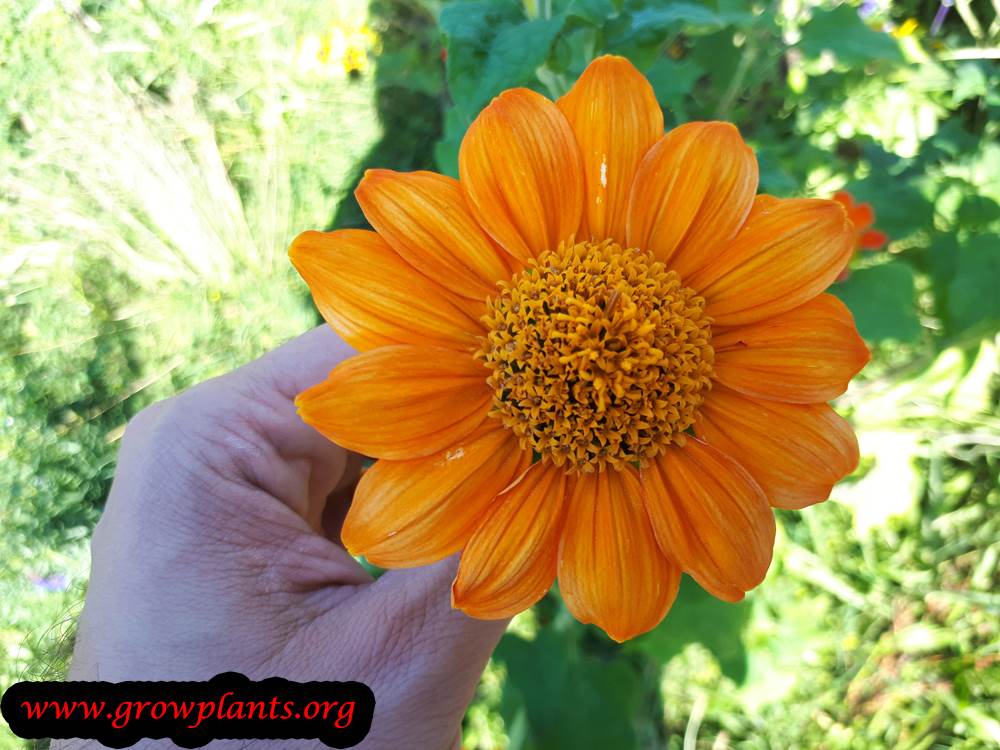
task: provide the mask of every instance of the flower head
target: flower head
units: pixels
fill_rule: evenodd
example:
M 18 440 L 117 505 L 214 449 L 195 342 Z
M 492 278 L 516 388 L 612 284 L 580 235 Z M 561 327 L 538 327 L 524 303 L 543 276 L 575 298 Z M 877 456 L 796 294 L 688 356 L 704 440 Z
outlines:
M 452 604 L 475 617 L 499 618 L 518 613 L 545 595 L 556 578 L 570 612 L 622 641 L 653 628 L 671 607 L 683 571 L 716 596 L 735 602 L 762 580 L 770 563 L 775 531 L 772 507 L 799 508 L 821 501 L 859 459 L 852 428 L 825 403 L 840 394 L 869 357 L 846 307 L 825 292 L 855 249 L 855 230 L 838 202 L 757 197 L 758 163 L 733 126 L 718 122 L 689 123 L 664 134 L 662 114 L 648 81 L 623 57 L 602 57 L 590 65 L 568 94 L 555 103 L 528 89 L 510 89 L 493 100 L 472 124 L 460 148 L 460 180 L 426 172 L 368 171 L 355 193 L 374 231 L 305 232 L 289 251 L 325 319 L 360 352 L 296 400 L 303 419 L 340 445 L 380 459 L 360 481 L 341 535 L 348 550 L 386 568 L 424 565 L 461 551 Z
M 334 22 L 320 35 L 313 33 L 306 34 L 298 39 L 294 53 L 294 67 L 301 75 L 316 75 L 324 77 L 344 76 L 365 73 L 369 69 L 368 51 L 378 51 L 379 39 L 376 33 L 365 24 L 355 24 L 343 22 Z
M 883 232 L 872 228 L 875 222 L 875 215 L 874 210 L 868 202 L 856 203 L 853 196 L 848 191 L 838 191 L 832 198 L 845 208 L 849 220 L 854 228 L 856 250 L 877 250 L 882 248 L 888 240 L 888 236 Z M 845 279 L 850 275 L 846 266 L 836 280 L 841 281 Z

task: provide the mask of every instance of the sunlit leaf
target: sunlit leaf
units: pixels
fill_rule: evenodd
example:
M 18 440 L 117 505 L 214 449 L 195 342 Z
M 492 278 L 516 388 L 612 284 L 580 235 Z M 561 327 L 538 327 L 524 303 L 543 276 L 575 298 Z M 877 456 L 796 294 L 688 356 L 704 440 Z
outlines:
M 441 11 L 439 25 L 443 35 L 447 54 L 446 65 L 448 89 L 454 105 L 468 124 L 479 110 L 481 101 L 480 87 L 483 70 L 492 49 L 492 42 L 502 29 L 523 20 L 523 15 L 519 7 L 514 2 L 494 2 L 490 0 L 466 0 L 447 4 Z
M 627 748 L 636 746 L 635 721 L 639 703 L 639 677 L 623 659 L 604 660 L 582 653 L 570 633 L 544 628 L 532 642 L 513 635 L 504 636 L 493 657 L 506 666 L 507 672 L 503 711 L 512 722 L 522 710 L 528 719 L 530 741 L 526 746 L 540 750 L 577 750 L 581 748 Z
M 746 675 L 746 652 L 742 637 L 743 631 L 750 614 L 750 605 L 746 601 L 733 604 L 722 601 L 707 593 L 688 576 L 683 576 L 677 599 L 664 621 L 654 630 L 628 643 L 627 648 L 653 656 L 659 663 L 665 663 L 690 643 L 699 642 L 711 651 L 719 663 L 723 673 L 740 683 Z
M 959 246 L 955 273 L 948 290 L 948 316 L 955 333 L 978 325 L 986 332 L 995 331 L 1000 325 L 1000 296 L 997 285 L 1000 278 L 1000 239 L 995 235 L 980 235 L 969 238 Z
M 962 64 L 958 67 L 952 91 L 952 103 L 957 105 L 968 99 L 986 95 L 988 88 L 987 76 L 979 62 L 971 61 Z
M 594 26 L 601 26 L 607 18 L 617 13 L 619 9 L 620 0 L 571 0 L 566 12 L 567 16 L 578 18 Z
M 564 18 L 558 16 L 553 18 L 529 20 L 503 27 L 492 42 L 484 67 L 479 73 L 479 82 L 472 99 L 473 107 L 477 109 L 502 90 L 528 83 L 539 66 L 543 64 L 548 56 L 552 43 L 564 25 Z
M 849 186 L 849 190 L 858 202 L 868 202 L 874 207 L 876 217 L 875 228 L 886 233 L 890 240 L 899 240 L 907 237 L 916 231 L 929 227 L 933 218 L 933 205 L 914 187 L 908 184 L 905 179 L 898 178 L 894 179 L 890 174 L 883 173 L 877 178 L 873 178 L 865 182 Z
M 815 10 L 813 17 L 803 28 L 801 46 L 806 55 L 812 58 L 818 58 L 825 52 L 833 54 L 840 64 L 853 66 L 863 66 L 873 61 L 880 60 L 897 62 L 902 60 L 898 45 L 890 35 L 868 28 L 851 5 L 844 4 L 830 10 Z
M 897 261 L 854 271 L 846 281 L 834 285 L 830 291 L 846 303 L 853 313 L 859 331 L 864 338 L 873 341 L 894 340 L 902 342 L 912 342 L 920 336 L 921 329 L 915 306 L 913 272 L 908 264 Z
M 637 33 L 663 33 L 677 30 L 678 25 L 685 24 L 704 26 L 721 26 L 722 22 L 718 15 L 703 5 L 686 2 L 673 2 L 662 7 L 649 7 L 633 13 L 633 27 Z
M 692 58 L 676 61 L 661 56 L 645 73 L 654 90 L 658 101 L 662 107 L 674 116 L 677 122 L 687 121 L 687 114 L 685 100 L 697 81 L 705 72 Z

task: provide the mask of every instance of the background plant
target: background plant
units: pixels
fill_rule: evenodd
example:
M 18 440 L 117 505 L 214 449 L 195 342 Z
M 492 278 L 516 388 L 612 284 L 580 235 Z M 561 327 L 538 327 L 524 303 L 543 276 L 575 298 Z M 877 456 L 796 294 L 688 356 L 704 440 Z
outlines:
M 735 122 L 759 155 L 762 191 L 828 197 L 840 188 L 873 205 L 889 249 L 858 255 L 849 277 L 831 290 L 849 304 L 876 357 L 838 406 L 858 425 L 864 459 L 858 473 L 835 489 L 833 501 L 798 513 L 782 513 L 774 566 L 766 582 L 738 606 L 716 602 L 686 580 L 678 604 L 657 630 L 620 648 L 568 616 L 556 593 L 516 620 L 497 652 L 465 721 L 466 748 L 980 748 L 1000 746 L 1000 516 L 997 333 L 1000 328 L 1000 95 L 997 88 L 1000 27 L 995 3 L 867 0 L 860 6 L 803 0 L 440 0 L 284 4 L 231 1 L 36 3 L 0 0 L 0 496 L 0 690 L 18 678 L 60 675 L 86 579 L 86 542 L 109 486 L 118 439 L 127 420 L 146 404 L 246 361 L 317 321 L 283 254 L 300 229 L 364 225 L 349 191 L 367 166 L 456 172 L 457 145 L 476 112 L 502 88 L 521 84 L 558 97 L 597 53 L 626 54 L 650 79 L 670 124 L 719 117 Z M 0 748 L 22 746 L 0 729 Z

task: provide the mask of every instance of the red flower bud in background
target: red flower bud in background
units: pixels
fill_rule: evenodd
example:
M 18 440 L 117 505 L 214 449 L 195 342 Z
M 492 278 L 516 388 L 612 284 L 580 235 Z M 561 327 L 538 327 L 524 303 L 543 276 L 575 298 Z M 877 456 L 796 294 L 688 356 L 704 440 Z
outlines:
M 875 211 L 868 202 L 856 203 L 854 198 L 848 191 L 839 191 L 833 195 L 833 199 L 844 206 L 849 219 L 853 225 L 856 233 L 856 250 L 881 250 L 888 241 L 888 236 L 883 232 L 872 228 L 875 222 Z M 835 281 L 842 282 L 851 274 L 846 266 Z

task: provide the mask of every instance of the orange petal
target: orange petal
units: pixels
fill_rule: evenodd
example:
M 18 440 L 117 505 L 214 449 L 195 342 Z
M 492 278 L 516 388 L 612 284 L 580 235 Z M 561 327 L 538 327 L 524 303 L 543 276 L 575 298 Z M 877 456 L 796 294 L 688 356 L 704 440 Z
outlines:
M 499 497 L 463 551 L 457 576 L 452 587 L 452 605 L 472 616 L 483 619 L 499 619 L 517 614 L 535 604 L 551 587 L 556 575 L 558 544 L 561 530 L 568 478 L 563 470 L 540 462 L 535 464 L 511 487 Z
M 478 300 L 496 294 L 496 281 L 510 277 L 510 271 L 503 259 L 504 254 L 481 229 L 471 214 L 458 180 L 427 171 L 402 173 L 379 169 L 368 170 L 355 192 L 359 204 L 370 223 L 403 258 L 416 268 L 458 294 Z
M 483 317 L 487 313 L 486 304 L 486 299 L 484 298 L 477 300 L 455 294 L 450 296 L 449 300 L 455 307 L 459 309 L 467 316 L 479 322 L 481 327 L 483 325 L 481 321 Z M 517 262 L 516 259 L 511 258 L 512 262 Z M 479 335 L 482 336 L 482 328 Z
M 751 208 L 744 225 L 755 219 L 760 213 L 771 208 L 781 202 L 781 199 L 767 194 L 759 194 L 754 199 Z
M 473 214 L 485 230 L 505 249 L 520 260 L 527 261 L 547 250 L 553 250 L 578 230 L 583 206 L 583 177 L 581 156 L 571 127 L 556 105 L 541 95 L 527 89 L 511 89 L 500 94 L 480 114 L 466 133 L 459 152 L 459 173 Z
M 394 345 L 365 352 L 338 365 L 323 382 L 299 394 L 295 402 L 302 419 L 338 445 L 369 456 L 398 460 L 427 456 L 456 444 L 486 419 L 492 394 L 486 383 L 487 370 L 471 354 L 440 348 Z
M 664 553 L 678 562 L 681 568 L 712 593 L 728 601 L 737 601 L 763 580 L 771 561 L 775 535 L 775 523 L 773 513 L 762 490 L 747 471 L 731 458 L 713 447 L 696 439 L 687 439 L 683 447 L 673 446 L 640 473 L 645 493 L 645 502 L 656 538 Z
M 796 199 L 779 201 L 754 212 L 754 218 L 745 224 L 735 239 L 708 265 L 684 281 L 707 300 L 706 310 L 718 326 L 742 325 L 759 321 L 792 309 L 815 297 L 829 286 L 845 266 L 853 251 L 855 234 L 841 205 L 829 200 Z
M 867 203 L 861 203 L 856 205 L 848 211 L 849 218 L 854 225 L 856 231 L 862 231 L 867 229 L 873 224 L 875 219 L 873 209 L 871 205 Z
M 328 233 L 309 231 L 299 234 L 288 251 L 292 262 L 309 287 L 316 305 L 324 319 L 355 349 L 366 350 L 390 344 L 415 344 L 473 350 L 483 332 L 481 323 L 454 304 L 448 292 L 404 261 L 374 232 L 359 230 L 341 230 Z
M 844 206 L 847 211 L 850 211 L 854 204 L 853 196 L 848 191 L 838 191 L 833 195 L 832 199 Z
M 813 403 L 832 400 L 844 392 L 849 382 L 868 362 L 870 355 L 856 328 L 851 313 L 841 301 L 831 295 L 823 294 L 793 310 L 751 325 L 725 329 L 714 334 L 712 344 L 715 351 L 714 374 L 720 382 L 745 394 L 761 398 L 797 403 Z
M 858 245 L 863 249 L 872 250 L 880 248 L 888 242 L 888 237 L 884 232 L 877 230 L 868 230 L 861 235 L 858 241 Z
M 635 470 L 627 469 L 622 471 L 610 470 L 578 476 L 567 510 L 567 516 L 560 547 L 558 573 L 561 593 L 568 608 L 579 621 L 598 625 L 614 640 L 622 642 L 653 628 L 662 620 L 677 594 L 680 572 L 678 567 L 664 556 L 657 544 L 641 498 L 641 490 Z
M 717 384 L 701 407 L 696 429 L 697 435 L 733 458 L 747 469 L 764 491 L 772 506 L 789 509 L 798 509 L 827 499 L 835 483 L 855 470 L 859 459 L 858 444 L 851 426 L 826 404 L 802 405 L 752 399 Z
M 758 167 L 753 152 L 746 146 L 735 126 L 721 122 L 695 122 L 679 126 L 661 138 L 649 151 L 640 164 L 633 183 L 628 210 L 627 245 L 649 251 L 687 281 L 687 275 L 711 261 L 737 233 L 749 214 L 758 183 Z
M 520 450 L 513 434 L 493 419 L 448 449 L 426 457 L 402 461 L 381 460 L 362 475 L 343 526 L 342 541 L 352 554 L 365 556 L 373 564 L 387 568 L 410 567 L 432 563 L 455 553 L 465 545 L 499 494 L 530 465 L 531 453 Z
M 633 178 L 643 156 L 663 133 L 663 115 L 651 86 L 644 76 L 625 58 L 607 55 L 594 60 L 587 68 L 568 93 L 556 102 L 574 130 L 583 157 L 585 189 L 584 218 L 579 239 L 591 238 L 598 241 L 610 238 L 624 246 L 627 203 Z

